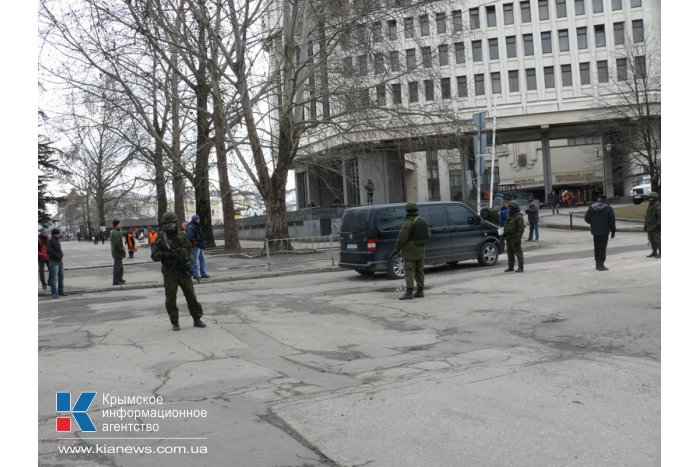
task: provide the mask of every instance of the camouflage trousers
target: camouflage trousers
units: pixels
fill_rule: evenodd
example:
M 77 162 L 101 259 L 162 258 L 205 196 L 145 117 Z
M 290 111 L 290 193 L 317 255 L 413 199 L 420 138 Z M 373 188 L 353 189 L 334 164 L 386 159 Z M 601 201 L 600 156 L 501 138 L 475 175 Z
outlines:
M 414 287 L 414 281 L 418 288 L 424 288 L 424 260 L 404 260 L 405 264 L 405 277 L 406 287 L 413 289 Z
M 163 273 L 165 293 L 165 304 L 166 310 L 170 318 L 171 323 L 176 323 L 179 319 L 179 314 L 177 304 L 177 291 L 179 286 L 182 290 L 186 300 L 189 312 L 193 319 L 198 319 L 202 317 L 203 313 L 201 305 L 197 299 L 191 277 L 182 273 L 177 273 L 166 270 Z
M 648 234 L 648 239 L 651 246 L 652 250 L 660 250 L 661 248 L 661 232 L 655 231 L 653 232 L 647 232 Z
M 518 265 L 520 268 L 524 267 L 524 259 L 521 242 L 521 238 L 511 240 L 509 237 L 506 242 L 507 246 L 508 267 L 513 268 L 515 264 L 515 258 L 517 257 L 518 261 Z

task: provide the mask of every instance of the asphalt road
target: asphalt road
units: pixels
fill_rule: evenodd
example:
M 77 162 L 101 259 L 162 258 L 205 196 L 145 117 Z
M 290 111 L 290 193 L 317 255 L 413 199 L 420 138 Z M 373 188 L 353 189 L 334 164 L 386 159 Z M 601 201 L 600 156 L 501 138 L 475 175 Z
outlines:
M 367 278 L 350 271 L 292 275 L 196 285 L 208 328 L 192 328 L 182 295 L 179 299 L 182 331 L 172 333 L 164 310 L 162 288 L 112 291 L 39 300 L 39 465 L 210 466 L 311 466 L 322 465 L 435 466 L 660 465 L 660 260 L 648 259 L 645 234 L 620 234 L 609 244 L 607 272 L 595 272 L 590 233 L 542 229 L 540 243 L 529 247 L 524 274 L 503 273 L 505 254 L 496 267 L 482 268 L 474 262 L 428 269 L 425 300 L 398 301 L 402 284 L 379 275 Z M 61 391 L 98 393 L 88 412 L 98 432 L 81 432 L 74 421 L 72 433 L 56 432 L 55 392 Z M 207 416 L 161 417 L 120 418 L 102 409 L 207 410 Z M 159 430 L 150 432 L 114 430 L 114 425 L 159 423 Z M 128 448 L 190 449 L 188 453 L 128 453 Z M 123 399 L 128 396 L 162 397 L 163 404 L 142 405 Z M 123 398 L 115 406 L 103 395 Z M 73 447 L 94 452 L 60 452 Z

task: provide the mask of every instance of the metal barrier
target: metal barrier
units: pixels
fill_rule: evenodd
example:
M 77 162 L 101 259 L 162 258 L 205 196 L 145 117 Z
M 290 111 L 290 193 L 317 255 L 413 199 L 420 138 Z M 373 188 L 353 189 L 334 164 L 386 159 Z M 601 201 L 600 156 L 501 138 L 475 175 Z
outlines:
M 265 239 L 265 254 L 267 259 L 268 269 L 270 272 L 273 266 L 295 265 L 293 264 L 317 262 L 321 265 L 330 260 L 331 267 L 336 265 L 336 258 L 339 254 L 339 239 L 338 235 L 330 235 L 328 236 L 298 237 L 279 239 Z

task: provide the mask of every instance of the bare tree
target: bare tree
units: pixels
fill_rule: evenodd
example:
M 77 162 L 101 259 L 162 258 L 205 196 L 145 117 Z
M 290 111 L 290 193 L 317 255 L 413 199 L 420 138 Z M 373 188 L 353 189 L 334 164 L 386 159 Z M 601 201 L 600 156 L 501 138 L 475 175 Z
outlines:
M 645 174 L 650 175 L 652 191 L 661 192 L 661 82 L 660 51 L 651 31 L 646 34 L 635 30 L 632 35 L 626 37 L 624 51 L 615 59 L 615 71 L 612 75 L 607 93 L 600 94 L 599 98 L 603 105 L 606 130 L 610 136 L 609 150 L 620 157 L 615 158 L 614 170 L 634 175 Z

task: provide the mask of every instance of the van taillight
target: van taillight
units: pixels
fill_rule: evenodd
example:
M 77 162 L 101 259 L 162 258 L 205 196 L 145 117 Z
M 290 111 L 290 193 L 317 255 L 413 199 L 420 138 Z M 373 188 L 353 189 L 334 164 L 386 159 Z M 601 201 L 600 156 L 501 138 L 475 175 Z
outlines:
M 367 250 L 373 252 L 377 250 L 377 246 L 376 241 L 375 239 L 369 239 L 367 243 Z

